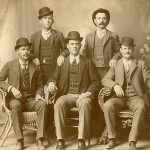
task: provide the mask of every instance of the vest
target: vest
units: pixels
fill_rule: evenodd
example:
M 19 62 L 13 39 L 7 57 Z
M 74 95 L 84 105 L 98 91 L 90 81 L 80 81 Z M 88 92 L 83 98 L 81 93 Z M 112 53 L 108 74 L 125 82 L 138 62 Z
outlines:
M 75 64 L 77 65 L 70 65 L 69 78 L 69 82 L 68 93 L 74 94 L 78 94 L 79 92 L 79 64 Z
M 95 66 L 98 67 L 105 67 L 104 62 L 103 46 L 103 39 L 104 38 L 100 39 L 98 37 L 96 33 L 95 39 L 94 48 L 94 52 L 93 61 L 95 62 Z
M 20 79 L 20 85 L 19 89 L 21 92 L 23 96 L 23 98 L 27 98 L 30 97 L 30 81 L 29 68 L 25 68 L 27 69 L 23 70 L 20 65 L 20 70 L 21 74 Z
M 125 80 L 124 81 L 123 88 L 125 95 L 125 97 L 132 97 L 137 95 L 135 90 L 133 86 L 131 84 L 130 75 L 130 71 L 131 70 L 127 71 L 124 66 L 124 74 Z

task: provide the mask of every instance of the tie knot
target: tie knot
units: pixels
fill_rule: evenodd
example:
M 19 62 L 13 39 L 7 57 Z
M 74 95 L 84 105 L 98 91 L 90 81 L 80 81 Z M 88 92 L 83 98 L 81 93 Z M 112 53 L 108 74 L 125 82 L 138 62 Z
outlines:
M 77 63 L 75 57 L 72 62 L 72 65 L 76 65 Z
M 23 69 L 26 69 L 27 68 L 27 64 L 22 64 Z

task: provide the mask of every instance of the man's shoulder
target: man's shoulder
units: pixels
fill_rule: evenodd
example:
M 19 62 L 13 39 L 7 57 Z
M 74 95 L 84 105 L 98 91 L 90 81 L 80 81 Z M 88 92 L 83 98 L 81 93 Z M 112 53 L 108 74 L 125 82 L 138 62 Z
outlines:
M 86 38 L 88 38 L 95 35 L 96 31 L 94 31 L 86 35 Z
M 119 39 L 119 37 L 116 33 L 109 30 L 106 31 L 109 32 L 109 33 L 111 37 L 111 38 L 118 39 Z
M 41 34 L 41 30 L 39 31 L 38 31 L 32 34 L 31 37 L 34 37 L 40 34 Z

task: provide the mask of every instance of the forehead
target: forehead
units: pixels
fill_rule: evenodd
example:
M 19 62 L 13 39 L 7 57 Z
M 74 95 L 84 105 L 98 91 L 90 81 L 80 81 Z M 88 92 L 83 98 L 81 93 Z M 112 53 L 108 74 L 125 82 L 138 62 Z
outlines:
M 78 44 L 82 43 L 78 40 L 70 40 L 69 39 L 68 44 L 74 44 L 72 43 L 76 44 Z
M 95 18 L 100 18 L 98 17 L 103 18 L 107 18 L 107 15 L 104 13 L 99 12 L 99 13 L 96 14 Z
M 130 49 L 132 49 L 134 48 L 130 46 L 130 47 L 125 45 L 121 45 L 122 50 L 123 49 L 128 49 L 126 48 Z

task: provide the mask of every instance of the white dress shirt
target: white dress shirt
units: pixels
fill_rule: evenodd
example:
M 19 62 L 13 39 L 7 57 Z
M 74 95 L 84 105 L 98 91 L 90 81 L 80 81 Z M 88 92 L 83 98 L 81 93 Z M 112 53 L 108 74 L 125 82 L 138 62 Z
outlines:
M 98 37 L 101 39 L 103 38 L 106 33 L 106 29 L 101 30 L 100 31 L 98 27 L 96 31 Z
M 79 54 L 75 57 L 71 55 L 69 56 L 70 58 L 70 64 L 72 64 L 75 58 L 76 60 L 77 65 L 78 64 L 80 60 L 80 55 Z
M 127 61 L 123 59 L 123 63 L 125 68 L 126 68 L 126 69 L 128 72 L 131 65 L 131 60 Z
M 51 34 L 51 30 L 47 31 L 42 30 L 42 36 L 46 41 Z

